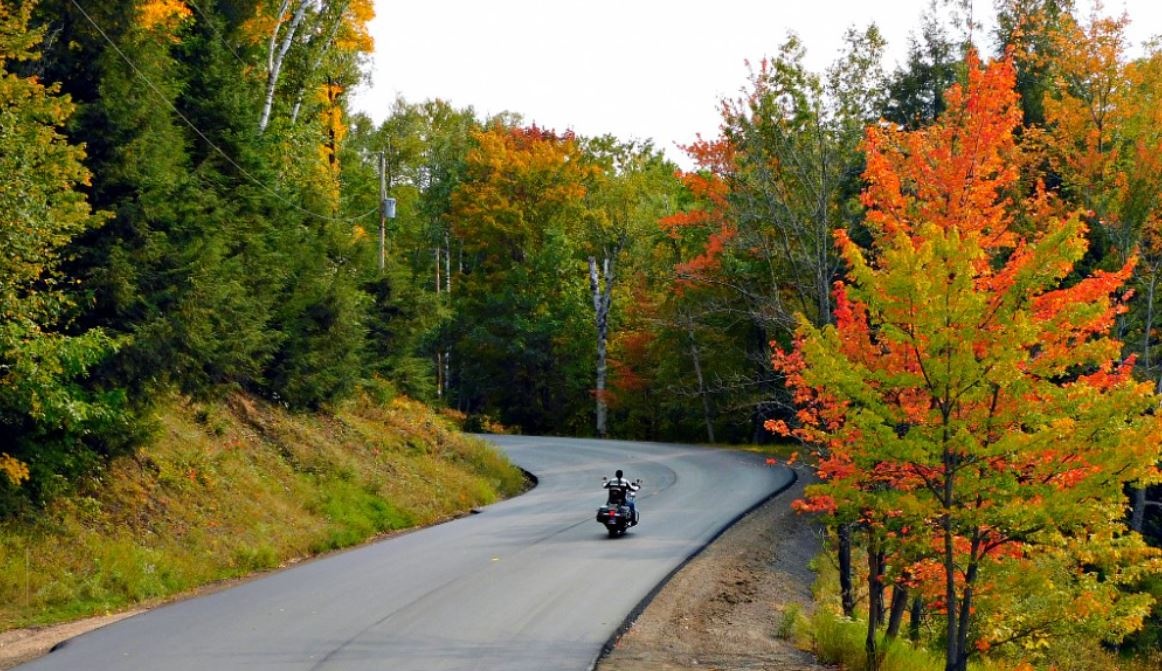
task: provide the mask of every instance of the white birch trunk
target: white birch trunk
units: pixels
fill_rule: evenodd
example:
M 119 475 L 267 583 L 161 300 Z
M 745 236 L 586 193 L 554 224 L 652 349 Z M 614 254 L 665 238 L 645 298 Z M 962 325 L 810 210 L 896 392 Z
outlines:
M 282 66 L 286 56 L 293 42 L 295 35 L 305 16 L 308 4 L 308 0 L 300 0 L 298 5 L 287 29 L 280 41 L 279 34 L 283 24 L 281 18 L 285 13 L 290 4 L 290 0 L 284 0 L 280 8 L 278 21 L 272 33 L 268 46 L 268 76 L 263 108 L 259 122 L 259 133 L 264 132 L 269 122 L 273 106 L 273 102 Z
M 607 257 L 602 260 L 604 287 L 601 286 L 596 259 L 589 256 L 589 276 L 595 314 L 597 345 L 596 376 L 596 425 L 597 435 L 604 438 L 607 434 L 607 405 L 605 397 L 607 370 L 608 315 L 610 310 L 612 286 L 614 277 L 612 260 Z
M 336 13 L 327 38 L 319 48 L 318 53 L 304 81 L 309 82 L 309 77 L 321 67 L 324 59 L 334 43 L 337 33 L 343 22 L 343 15 L 347 8 L 349 2 L 345 2 Z M 300 113 L 309 83 L 305 83 L 299 90 L 291 115 L 291 125 L 296 124 Z M 320 11 L 326 11 L 325 5 Z
M 701 367 L 700 352 L 695 338 L 692 320 L 687 317 L 687 331 L 690 347 L 690 352 L 698 386 L 698 393 L 701 400 L 705 424 L 709 443 L 715 443 L 714 432 L 709 403 L 708 392 Z

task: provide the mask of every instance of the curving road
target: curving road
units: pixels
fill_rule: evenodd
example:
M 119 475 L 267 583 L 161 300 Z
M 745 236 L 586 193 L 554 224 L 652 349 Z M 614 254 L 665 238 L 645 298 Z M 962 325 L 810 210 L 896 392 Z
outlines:
M 756 455 L 676 445 L 555 438 L 488 436 L 516 463 L 539 477 L 539 485 L 528 494 L 484 508 L 481 513 L 280 571 L 228 590 L 169 605 L 78 637 L 20 670 L 184 670 L 277 669 L 281 671 L 389 669 L 393 671 L 588 669 L 625 617 L 661 580 L 741 514 L 792 480 L 788 470 L 767 467 Z M 611 540 L 592 515 L 603 500 L 599 479 L 619 468 L 646 481 L 638 500 L 642 524 Z

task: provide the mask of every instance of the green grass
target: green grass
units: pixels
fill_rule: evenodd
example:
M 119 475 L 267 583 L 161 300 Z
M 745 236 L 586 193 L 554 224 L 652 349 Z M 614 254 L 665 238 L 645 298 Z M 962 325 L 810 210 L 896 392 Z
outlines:
M 778 630 L 779 635 L 793 641 L 799 648 L 810 651 L 822 662 L 857 671 L 867 668 L 865 646 L 866 620 L 861 619 L 867 606 L 867 596 L 861 581 L 857 581 L 857 611 L 855 620 L 839 615 L 839 589 L 838 572 L 832 556 L 826 551 L 811 562 L 817 576 L 812 589 L 815 602 L 814 613 L 807 618 L 797 611 L 788 611 Z M 1023 671 L 1029 669 L 1041 671 L 1156 671 L 1162 668 L 1162 654 L 1150 652 L 1119 656 L 1103 646 L 1100 641 L 1076 636 L 1058 638 L 1049 650 L 1024 651 L 1018 644 L 973 657 L 968 664 L 970 671 Z M 942 671 L 944 667 L 938 622 L 929 621 L 921 642 L 929 647 L 915 646 L 904 637 L 889 642 L 881 635 L 877 642 L 881 671 Z M 857 548 L 856 566 L 864 565 Z
M 0 527 L 0 630 L 53 623 L 159 601 L 203 585 L 277 567 L 306 556 L 361 543 L 382 533 L 441 521 L 522 491 L 524 475 L 488 444 L 459 434 L 452 425 L 420 404 L 398 398 L 381 404 L 366 398 L 330 415 L 293 415 L 241 395 L 224 404 L 199 404 L 176 398 L 157 413 L 158 430 L 152 441 L 132 456 L 121 458 L 32 519 L 5 521 Z
M 866 623 L 858 620 L 849 620 L 819 608 L 809 621 L 811 649 L 821 662 L 839 665 L 848 669 L 866 669 L 867 654 L 865 648 Z M 943 657 L 925 649 L 915 647 L 906 640 L 887 641 L 882 636 L 877 643 L 881 671 L 940 671 L 944 669 Z

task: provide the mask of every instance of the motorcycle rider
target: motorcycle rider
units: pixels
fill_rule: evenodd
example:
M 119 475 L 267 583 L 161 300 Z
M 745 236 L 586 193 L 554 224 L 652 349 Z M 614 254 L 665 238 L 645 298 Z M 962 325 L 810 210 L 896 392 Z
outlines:
M 611 490 L 611 494 L 615 490 L 620 492 L 620 499 L 626 503 L 630 509 L 633 521 L 636 525 L 638 519 L 636 509 L 636 503 L 634 498 L 631 494 L 636 493 L 640 488 L 640 479 L 636 481 L 632 482 L 624 478 L 622 469 L 617 469 L 613 479 L 604 479 L 603 488 Z

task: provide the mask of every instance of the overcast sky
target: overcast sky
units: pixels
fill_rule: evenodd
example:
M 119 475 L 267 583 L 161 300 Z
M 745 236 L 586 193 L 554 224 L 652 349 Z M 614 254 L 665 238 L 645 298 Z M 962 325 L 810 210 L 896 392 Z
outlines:
M 891 71 L 906 52 L 909 33 L 915 32 L 929 0 L 400 0 L 376 0 L 372 84 L 354 93 L 354 107 L 381 122 L 398 94 L 413 102 L 439 97 L 458 107 L 472 106 L 480 116 L 506 111 L 518 112 L 529 122 L 559 130 L 570 128 L 582 135 L 612 134 L 623 139 L 651 139 L 672 158 L 686 164 L 675 144 L 717 134 L 719 99 L 737 94 L 746 82 L 746 59 L 755 62 L 776 52 L 789 30 L 796 32 L 807 46 L 808 66 L 820 72 L 836 58 L 844 31 L 852 25 L 861 29 L 874 21 L 888 41 L 887 69 Z M 1133 21 L 1129 36 L 1136 43 L 1162 31 L 1162 0 L 1106 0 L 1106 14 L 1127 11 Z M 991 20 L 993 0 L 976 0 L 978 20 Z M 1089 1 L 1077 2 L 1087 16 Z

